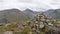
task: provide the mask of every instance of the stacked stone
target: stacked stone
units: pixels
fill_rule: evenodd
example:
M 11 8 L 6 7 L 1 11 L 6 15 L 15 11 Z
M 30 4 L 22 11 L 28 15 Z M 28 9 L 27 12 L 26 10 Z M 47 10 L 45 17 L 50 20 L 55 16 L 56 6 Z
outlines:
M 28 22 L 28 24 L 31 28 L 33 32 L 35 32 L 37 34 L 37 33 L 40 33 L 42 31 L 44 32 L 45 30 L 46 25 L 53 26 L 54 21 L 55 22 L 56 20 L 54 20 L 52 17 L 43 14 L 43 13 L 38 14 L 37 16 L 35 17 L 35 19 L 33 20 L 33 23 L 30 22 Z M 45 24 L 47 24 L 45 25 Z
M 40 33 L 40 31 L 44 31 L 45 25 L 44 26 L 45 18 L 44 20 L 45 15 L 41 14 L 39 14 L 34 18 L 36 18 L 34 24 L 34 28 L 36 28 L 32 30 L 35 30 L 36 33 Z

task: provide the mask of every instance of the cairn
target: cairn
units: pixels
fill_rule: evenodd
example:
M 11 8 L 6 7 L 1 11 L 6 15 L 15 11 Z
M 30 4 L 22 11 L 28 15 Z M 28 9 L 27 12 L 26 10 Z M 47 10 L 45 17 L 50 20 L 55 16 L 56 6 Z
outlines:
M 51 17 L 46 15 L 42 13 L 41 13 L 37 15 L 36 15 L 33 21 L 34 22 L 29 22 L 28 20 L 27 24 L 30 28 L 31 27 L 32 32 L 34 32 L 34 34 L 41 34 L 41 32 L 45 32 L 46 27 L 49 26 L 53 26 L 55 24 L 52 24 L 56 22 L 56 20 Z

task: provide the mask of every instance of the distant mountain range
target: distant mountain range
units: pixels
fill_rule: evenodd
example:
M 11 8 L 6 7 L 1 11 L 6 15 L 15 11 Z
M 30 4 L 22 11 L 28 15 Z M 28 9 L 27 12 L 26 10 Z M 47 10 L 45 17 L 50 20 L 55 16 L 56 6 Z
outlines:
M 40 13 L 40 12 L 29 10 L 31 9 L 27 9 L 23 11 L 21 11 L 17 9 L 6 9 L 8 10 L 4 10 L 0 11 L 0 23 L 2 23 L 2 22 L 4 23 L 7 22 L 5 23 L 10 22 L 14 22 L 18 21 L 19 22 L 23 22 L 28 20 L 32 18 L 34 18 L 35 15 L 39 13 Z M 49 15 L 56 19 L 60 19 L 60 9 L 53 10 L 55 9 L 51 9 L 44 12 L 46 15 Z
M 60 9 L 57 9 L 53 10 L 55 9 L 52 9 L 48 10 L 44 13 L 51 16 L 56 19 L 60 19 Z
M 9 22 L 13 22 L 17 21 L 21 22 L 22 21 L 23 22 L 28 20 L 34 18 L 35 15 L 39 13 L 40 12 L 33 11 L 29 9 L 27 9 L 23 11 L 16 9 L 6 9 L 8 10 L 4 10 L 0 11 L 0 23 L 3 23 L 1 22 L 5 23 L 6 22 L 7 24 L 7 20 Z

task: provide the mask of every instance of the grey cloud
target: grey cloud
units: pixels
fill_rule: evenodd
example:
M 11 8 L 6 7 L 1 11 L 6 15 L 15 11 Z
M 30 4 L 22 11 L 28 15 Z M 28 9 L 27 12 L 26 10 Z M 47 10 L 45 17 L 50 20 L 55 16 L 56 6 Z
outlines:
M 60 0 L 0 0 L 0 10 L 2 10 L 12 8 L 17 8 L 22 10 L 28 8 L 32 9 L 33 10 L 38 10 L 42 9 L 40 10 L 52 9 L 56 9 L 60 7 Z

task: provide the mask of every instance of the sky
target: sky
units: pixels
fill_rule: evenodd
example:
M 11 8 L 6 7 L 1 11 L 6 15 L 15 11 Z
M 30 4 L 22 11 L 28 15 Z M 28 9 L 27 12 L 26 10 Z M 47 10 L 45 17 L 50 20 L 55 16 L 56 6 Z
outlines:
M 59 9 L 60 7 L 60 0 L 0 0 L 0 10 L 3 10 L 15 8 L 22 10 L 24 10 L 28 8 L 32 10 L 38 11 L 42 10 L 55 9 Z

